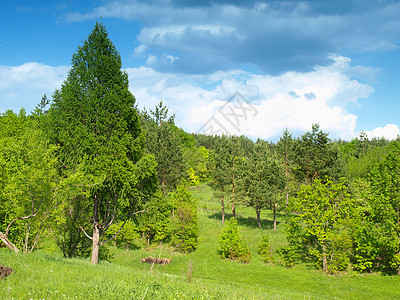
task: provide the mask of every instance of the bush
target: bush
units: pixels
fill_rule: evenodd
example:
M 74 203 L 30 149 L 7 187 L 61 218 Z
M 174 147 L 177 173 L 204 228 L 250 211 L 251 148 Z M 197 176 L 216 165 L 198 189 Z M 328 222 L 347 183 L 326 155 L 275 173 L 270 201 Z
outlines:
M 197 213 L 197 204 L 195 200 L 184 185 L 181 185 L 177 187 L 176 191 L 170 194 L 170 198 L 175 210 L 171 223 L 172 227 L 171 231 L 172 233 L 172 244 L 179 252 L 188 253 L 196 250 L 198 243 L 198 230 L 199 232 Z
M 219 251 L 223 258 L 226 258 L 232 260 L 238 260 L 247 264 L 250 260 L 250 251 L 245 242 L 243 238 L 239 233 L 238 224 L 236 218 L 232 218 L 232 219 L 228 221 L 226 226 L 223 231 L 220 240 L 220 249 Z
M 278 251 L 279 256 L 280 254 L 281 261 L 284 266 L 290 268 L 288 267 L 293 267 L 297 259 L 299 259 L 300 255 L 299 256 L 298 249 L 294 246 L 288 246 L 281 248 Z
M 259 249 L 258 253 L 262 256 L 264 263 L 270 263 L 272 260 L 272 252 L 270 243 L 269 238 L 268 236 L 263 236 L 262 240 L 259 246 Z

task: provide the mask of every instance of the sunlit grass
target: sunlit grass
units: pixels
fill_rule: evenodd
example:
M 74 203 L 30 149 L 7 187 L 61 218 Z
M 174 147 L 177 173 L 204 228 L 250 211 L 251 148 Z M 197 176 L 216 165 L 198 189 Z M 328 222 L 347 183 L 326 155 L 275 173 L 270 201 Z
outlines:
M 278 264 L 263 264 L 261 256 L 256 254 L 263 235 L 268 234 L 274 251 L 286 242 L 282 228 L 284 224 L 279 222 L 277 231 L 273 231 L 271 223 L 272 215 L 269 211 L 262 212 L 262 228 L 257 228 L 254 209 L 238 206 L 237 211 L 240 230 L 250 248 L 252 257 L 250 264 L 245 264 L 223 260 L 218 253 L 218 242 L 223 226 L 220 217 L 220 203 L 214 197 L 210 188 L 206 186 L 190 190 L 198 199 L 200 230 L 200 242 L 197 250 L 189 254 L 179 254 L 167 245 L 154 245 L 149 249 L 142 248 L 131 250 L 110 247 L 113 257 L 110 263 L 102 261 L 98 266 L 91 265 L 87 259 L 64 259 L 59 253 L 42 250 L 25 256 L 16 255 L 5 249 L 0 249 L 0 264 L 13 268 L 16 272 L 0 282 L 0 299 L 65 299 L 69 298 L 86 299 L 182 299 L 186 298 L 199 299 L 269 299 L 273 298 L 292 299 L 400 299 L 399 283 L 400 278 L 375 274 L 365 275 L 350 273 L 333 276 L 324 274 L 313 267 L 305 264 L 297 265 L 290 270 Z M 166 257 L 172 259 L 171 264 L 163 266 L 143 264 L 139 260 L 149 255 L 157 257 Z M 192 276 L 190 284 L 188 280 L 189 264 L 192 264 Z M 231 217 L 227 208 L 228 218 Z

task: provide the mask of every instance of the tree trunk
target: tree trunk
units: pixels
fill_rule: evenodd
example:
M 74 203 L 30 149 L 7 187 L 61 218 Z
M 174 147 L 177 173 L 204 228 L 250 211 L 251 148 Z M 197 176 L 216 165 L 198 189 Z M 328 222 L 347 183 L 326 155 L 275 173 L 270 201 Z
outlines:
M 276 203 L 274 203 L 273 208 L 273 228 L 275 232 L 276 230 Z
M 256 209 L 257 220 L 257 224 L 259 228 L 261 228 L 261 224 L 260 213 L 260 209 Z
M 236 217 L 236 209 L 235 204 L 232 204 L 231 209 L 232 207 L 232 211 L 233 217 Z
M 0 238 L 2 242 L 3 242 L 5 246 L 16 253 L 19 253 L 19 249 L 13 244 L 9 241 L 6 235 L 4 235 L 1 231 L 0 234 Z
M 236 217 L 235 204 L 235 168 L 234 159 L 233 162 L 233 169 L 232 186 L 232 207 L 231 205 L 233 217 Z
M 327 260 L 326 253 L 326 249 L 325 245 L 322 245 L 322 257 L 323 271 L 324 273 L 328 273 Z
M 94 224 L 93 230 L 93 234 L 92 241 L 93 242 L 92 247 L 91 263 L 94 264 L 98 264 L 99 252 L 99 251 L 100 231 L 98 227 L 98 224 Z
M 225 210 L 224 202 L 224 198 L 222 195 L 221 200 L 222 216 L 222 223 L 224 223 L 225 219 L 225 213 L 224 209 Z

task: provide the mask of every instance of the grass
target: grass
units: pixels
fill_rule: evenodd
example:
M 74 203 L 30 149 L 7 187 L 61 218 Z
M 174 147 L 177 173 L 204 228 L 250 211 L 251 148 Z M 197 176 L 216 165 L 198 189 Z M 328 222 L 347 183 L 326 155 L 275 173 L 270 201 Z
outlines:
M 237 210 L 240 229 L 248 244 L 252 254 L 251 263 L 243 264 L 221 259 L 218 253 L 218 239 L 224 224 L 220 222 L 219 202 L 215 200 L 210 189 L 206 185 L 190 191 L 198 198 L 200 230 L 200 241 L 197 251 L 187 255 L 176 253 L 168 245 L 157 246 L 150 250 L 141 249 L 127 250 L 110 247 L 114 258 L 109 262 L 101 262 L 98 266 L 94 266 L 84 259 L 63 259 L 60 254 L 42 250 L 25 256 L 16 255 L 4 249 L 0 249 L 0 264 L 13 268 L 15 272 L 4 280 L 0 281 L 0 299 L 53 299 L 80 298 L 91 299 L 97 298 L 112 299 L 267 299 L 273 298 L 282 299 L 358 299 L 362 298 L 375 299 L 400 299 L 399 285 L 400 278 L 376 274 L 364 275 L 353 273 L 338 275 L 326 275 L 310 266 L 303 264 L 287 269 L 278 264 L 265 265 L 257 251 L 263 235 L 268 234 L 275 250 L 286 242 L 282 231 L 283 223 L 278 224 L 278 231 L 272 231 L 272 216 L 270 212 L 262 212 L 262 228 L 257 228 L 254 211 L 250 208 L 239 207 Z M 140 263 L 140 259 L 151 255 L 172 258 L 171 264 L 163 266 L 155 265 L 151 271 L 149 265 Z M 190 268 L 192 272 L 190 283 L 188 274 Z

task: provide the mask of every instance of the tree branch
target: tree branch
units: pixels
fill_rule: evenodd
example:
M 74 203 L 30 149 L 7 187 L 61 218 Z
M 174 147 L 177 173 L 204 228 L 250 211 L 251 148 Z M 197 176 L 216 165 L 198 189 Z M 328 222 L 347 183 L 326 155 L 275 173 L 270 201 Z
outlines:
M 147 210 L 142 210 L 140 211 L 139 211 L 132 213 L 128 215 L 127 216 L 124 222 L 120 228 L 113 236 L 106 240 L 98 244 L 100 245 L 100 246 L 113 239 L 118 235 L 125 225 L 128 220 L 128 218 L 139 213 L 144 212 Z
M 87 237 L 91 240 L 94 238 L 90 237 L 82 227 L 82 226 L 79 225 L 80 229 L 82 230 L 86 237 Z

